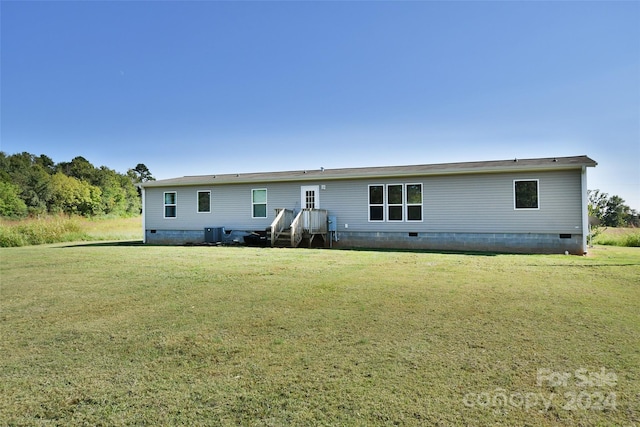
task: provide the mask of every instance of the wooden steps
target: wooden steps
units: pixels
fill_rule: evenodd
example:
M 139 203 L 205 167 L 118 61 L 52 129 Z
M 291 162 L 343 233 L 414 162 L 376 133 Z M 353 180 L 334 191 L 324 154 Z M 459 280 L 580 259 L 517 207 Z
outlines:
M 275 241 L 273 245 L 275 247 L 292 247 L 291 244 L 291 229 L 289 228 L 279 232 Z M 270 241 L 271 237 L 269 234 L 266 238 Z

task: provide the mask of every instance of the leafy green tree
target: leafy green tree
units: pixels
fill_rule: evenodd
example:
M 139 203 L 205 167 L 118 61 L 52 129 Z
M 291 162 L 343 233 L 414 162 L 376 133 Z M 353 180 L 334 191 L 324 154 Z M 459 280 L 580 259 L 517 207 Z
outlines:
M 140 213 L 138 207 L 140 203 L 136 188 L 128 177 L 106 167 L 103 166 L 96 170 L 96 184 L 102 189 L 102 208 L 105 214 L 110 214 L 124 216 Z
M 128 176 L 120 175 L 119 177 L 121 185 L 125 192 L 126 193 L 127 207 L 126 209 L 127 215 L 139 215 L 141 212 L 141 198 L 140 189 L 132 183 Z
M 588 190 L 588 211 L 589 217 L 596 218 L 600 224 L 603 215 L 606 209 L 606 203 L 608 199 L 608 194 L 602 192 L 598 189 L 594 190 Z
M 103 166 L 96 171 L 96 184 L 101 188 L 102 192 L 101 200 L 102 202 L 102 209 L 105 214 L 110 214 L 121 215 L 125 213 L 126 209 L 126 195 L 125 191 L 120 184 L 119 175 L 114 171 Z
M 589 216 L 596 219 L 598 224 L 607 227 L 615 227 L 634 226 L 639 222 L 638 217 L 638 213 L 631 209 L 620 196 L 615 195 L 611 196 L 597 189 L 588 191 L 588 202 Z
M 19 188 L 11 183 L 4 181 L 0 181 L 0 217 L 19 218 L 24 217 L 28 214 L 28 209 L 24 201 L 19 197 Z
M 50 212 L 55 213 L 78 214 L 86 216 L 90 216 L 95 215 L 101 212 L 101 189 L 86 182 L 59 172 L 51 177 L 52 198 L 50 206 Z
M 141 201 L 137 183 L 154 180 L 148 168 L 142 163 L 122 174 L 103 166 L 96 168 L 84 157 L 78 156 L 67 162 L 55 164 L 51 158 L 43 154 L 38 156 L 25 152 L 9 155 L 0 151 L 0 182 L 4 183 L 1 195 L 4 204 L 0 215 L 22 215 L 22 204 L 26 205 L 29 214 L 38 215 L 48 213 L 61 213 L 78 214 L 90 216 L 104 213 L 119 216 L 136 215 L 140 213 Z M 21 200 L 23 204 L 15 201 L 15 195 Z
M 142 212 L 141 201 L 141 190 L 138 184 L 149 181 L 155 181 L 155 179 L 145 164 L 140 163 L 134 168 L 128 169 L 127 174 L 131 182 L 135 185 L 136 189 L 136 202 L 130 205 L 130 209 L 135 209 L 138 214 Z
M 63 162 L 59 163 L 56 169 L 68 176 L 83 180 L 93 184 L 95 179 L 96 169 L 88 160 L 81 156 L 74 157 L 71 162 Z
M 135 166 L 137 167 L 127 170 L 127 174 L 135 184 L 150 181 L 155 181 L 155 179 L 145 164 L 140 163 Z
M 51 174 L 55 173 L 55 164 L 53 160 L 49 157 L 43 154 L 42 153 L 39 157 L 35 157 L 34 159 L 34 163 L 42 167 L 47 173 Z
M 2 168 L 2 179 L 6 181 L 7 175 L 10 182 L 18 187 L 20 196 L 27 206 L 30 214 L 41 214 L 46 213 L 51 194 L 49 186 L 50 179 L 50 175 L 47 171 L 34 155 L 26 152 L 15 154 L 7 157 L 3 155 L 0 159 L 0 165 Z
M 625 215 L 630 209 L 628 206 L 624 204 L 624 200 L 620 197 L 616 195 L 609 197 L 606 203 L 606 208 L 604 213 L 602 217 L 602 221 L 604 225 L 608 226 L 617 227 L 621 227 L 626 225 L 624 219 L 625 219 Z
M 12 179 L 9 173 L 9 167 L 8 169 L 9 161 L 9 160 L 7 156 L 6 156 L 4 152 L 0 152 L 0 181 L 10 183 L 12 183 Z

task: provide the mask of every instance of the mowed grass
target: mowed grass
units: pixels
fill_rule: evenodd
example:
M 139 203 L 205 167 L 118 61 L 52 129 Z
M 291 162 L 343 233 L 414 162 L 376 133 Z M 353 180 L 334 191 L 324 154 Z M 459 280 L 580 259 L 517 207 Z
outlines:
M 497 425 L 544 426 L 567 425 L 637 425 L 640 421 L 640 253 L 637 248 L 597 247 L 590 256 L 474 254 L 215 247 L 168 247 L 97 244 L 81 246 L 54 245 L 1 249 L 0 423 L 6 425 Z M 606 378 L 588 384 L 579 375 Z

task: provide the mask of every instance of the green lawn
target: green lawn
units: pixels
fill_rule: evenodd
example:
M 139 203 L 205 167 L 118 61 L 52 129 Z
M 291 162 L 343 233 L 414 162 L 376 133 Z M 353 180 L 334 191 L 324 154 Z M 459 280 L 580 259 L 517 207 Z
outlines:
M 0 425 L 14 425 L 531 425 L 631 426 L 640 424 L 640 248 L 596 247 L 590 256 L 471 254 L 210 247 L 166 247 L 104 244 L 70 246 L 63 244 L 0 249 L 1 304 L 0 321 Z

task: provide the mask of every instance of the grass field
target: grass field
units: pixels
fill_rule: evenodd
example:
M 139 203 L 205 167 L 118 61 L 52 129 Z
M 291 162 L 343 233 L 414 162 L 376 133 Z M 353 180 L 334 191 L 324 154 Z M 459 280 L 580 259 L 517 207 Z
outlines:
M 52 243 L 79 241 L 129 240 L 142 239 L 141 216 L 126 218 L 86 218 L 78 216 L 46 216 L 41 218 L 30 218 L 19 220 L 12 220 L 0 218 L 0 247 L 14 247 Z
M 1 249 L 0 376 L 0 424 L 5 425 L 400 425 L 636 426 L 640 424 L 640 249 L 596 246 L 590 256 L 473 254 L 212 247 L 158 247 L 119 243 L 91 244 L 63 244 Z
M 624 246 L 631 247 L 640 247 L 640 229 L 636 228 L 612 227 L 605 227 L 594 239 L 594 243 L 598 245 Z

